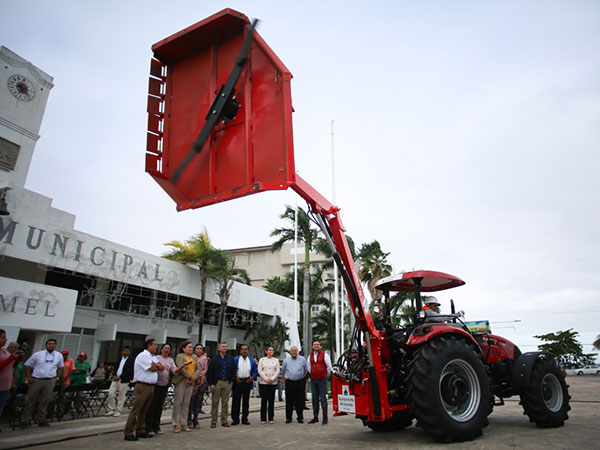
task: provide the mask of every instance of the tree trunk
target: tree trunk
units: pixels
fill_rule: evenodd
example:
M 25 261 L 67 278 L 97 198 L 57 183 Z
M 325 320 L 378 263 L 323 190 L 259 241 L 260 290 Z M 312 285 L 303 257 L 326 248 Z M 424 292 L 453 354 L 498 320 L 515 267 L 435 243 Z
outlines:
M 222 333 L 223 329 L 225 312 L 226 308 L 226 303 L 224 303 L 222 299 L 221 302 L 219 316 L 218 329 L 217 346 L 218 344 L 219 346 L 222 341 Z
M 206 299 L 206 291 L 207 277 L 201 277 L 201 289 L 200 308 L 198 325 L 199 333 L 198 341 L 204 346 L 204 343 L 202 338 L 203 328 L 203 323 L 205 307 Z
M 304 267 L 303 290 L 303 350 L 307 356 L 311 350 L 310 333 L 311 329 L 310 316 L 310 254 L 309 245 L 305 242 L 305 256 Z

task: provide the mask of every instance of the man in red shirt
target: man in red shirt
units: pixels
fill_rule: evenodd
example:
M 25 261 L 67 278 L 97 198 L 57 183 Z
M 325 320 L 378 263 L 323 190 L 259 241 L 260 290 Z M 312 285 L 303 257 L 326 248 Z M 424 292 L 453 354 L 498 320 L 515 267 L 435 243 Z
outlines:
M 330 356 L 322 351 L 319 341 L 314 341 L 312 347 L 313 350 L 307 359 L 308 372 L 311 379 L 311 385 L 313 409 L 313 419 L 307 423 L 313 424 L 318 422 L 319 404 L 320 402 L 323 413 L 322 425 L 328 424 L 327 388 L 327 379 L 332 370 Z

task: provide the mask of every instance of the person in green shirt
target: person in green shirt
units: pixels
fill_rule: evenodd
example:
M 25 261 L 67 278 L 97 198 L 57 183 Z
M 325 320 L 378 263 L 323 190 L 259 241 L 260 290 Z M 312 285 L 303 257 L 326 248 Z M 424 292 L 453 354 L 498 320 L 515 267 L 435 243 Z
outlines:
M 80 353 L 77 358 L 75 362 L 75 369 L 71 372 L 70 379 L 70 385 L 77 385 L 86 384 L 86 379 L 88 374 L 90 370 L 90 365 L 87 359 L 86 353 Z
M 15 389 L 19 386 L 24 383 L 25 379 L 24 368 L 24 364 L 22 360 L 21 362 L 20 362 L 14 366 L 13 375 L 13 389 Z

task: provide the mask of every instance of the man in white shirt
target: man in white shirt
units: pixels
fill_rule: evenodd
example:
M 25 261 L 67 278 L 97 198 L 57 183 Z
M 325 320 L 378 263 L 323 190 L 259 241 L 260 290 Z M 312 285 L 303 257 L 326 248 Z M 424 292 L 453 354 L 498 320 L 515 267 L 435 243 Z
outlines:
M 133 376 L 133 359 L 130 355 L 131 350 L 129 346 L 125 346 L 122 351 L 122 357 L 120 361 L 115 374 L 112 378 L 112 381 L 110 386 L 106 404 L 108 409 L 107 416 L 114 415 L 116 418 L 122 414 L 128 388 Z
M 127 421 L 124 431 L 124 439 L 130 441 L 136 441 L 140 438 L 151 438 L 154 436 L 146 432 L 146 427 L 145 418 L 153 396 L 154 390 L 154 386 L 158 379 L 158 371 L 163 369 L 162 365 L 155 356 L 158 346 L 154 339 L 150 339 L 145 342 L 145 349 L 135 358 L 134 367 L 134 380 L 136 384 L 134 391 L 134 402 Z
M 52 400 L 55 385 L 57 381 L 62 381 L 62 376 L 64 365 L 63 355 L 56 351 L 56 339 L 47 339 L 44 350 L 34 353 L 24 364 L 25 375 L 29 385 L 26 406 L 21 417 L 20 427 L 26 429 L 35 407 L 37 422 L 39 426 L 49 427 L 46 415 L 48 403 Z

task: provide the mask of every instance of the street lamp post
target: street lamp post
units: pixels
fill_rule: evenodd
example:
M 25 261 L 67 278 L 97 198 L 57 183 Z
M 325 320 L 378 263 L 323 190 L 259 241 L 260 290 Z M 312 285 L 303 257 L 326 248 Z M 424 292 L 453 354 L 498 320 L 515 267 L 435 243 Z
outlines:
M 326 280 L 329 297 L 329 342 L 330 356 L 333 362 L 333 333 L 332 328 L 333 314 L 332 293 L 334 285 L 335 280 L 331 278 L 327 278 Z

